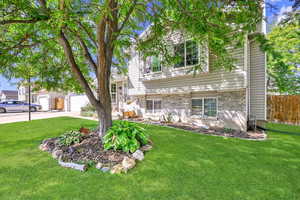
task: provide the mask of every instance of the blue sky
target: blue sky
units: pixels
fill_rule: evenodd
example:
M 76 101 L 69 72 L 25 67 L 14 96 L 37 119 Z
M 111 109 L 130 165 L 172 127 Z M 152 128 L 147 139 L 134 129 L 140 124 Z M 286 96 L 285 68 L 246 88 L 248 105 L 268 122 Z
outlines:
M 282 18 L 283 13 L 290 10 L 291 8 L 292 3 L 288 0 L 266 0 L 276 6 L 277 9 L 273 10 L 269 9 L 267 9 L 268 22 L 269 22 L 274 18 L 275 15 L 277 20 Z M 16 84 L 17 80 L 14 79 L 9 81 L 2 76 L 0 74 L 0 90 L 6 89 L 7 90 L 15 90 L 16 88 Z

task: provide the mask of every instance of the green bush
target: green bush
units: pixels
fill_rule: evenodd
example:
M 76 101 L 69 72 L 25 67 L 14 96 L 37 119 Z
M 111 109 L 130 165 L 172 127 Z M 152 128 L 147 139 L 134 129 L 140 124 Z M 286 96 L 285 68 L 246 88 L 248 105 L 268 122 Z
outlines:
M 91 111 L 85 112 L 81 111 L 81 116 L 86 117 L 93 117 L 95 113 L 93 112 L 89 112 Z
M 59 143 L 60 145 L 69 146 L 73 144 L 76 144 L 81 142 L 83 136 L 82 135 L 79 131 L 75 131 L 71 130 L 73 131 L 69 131 L 65 133 L 59 137 Z
M 104 148 L 107 149 L 121 150 L 125 152 L 134 152 L 142 145 L 144 145 L 148 143 L 148 136 L 145 131 L 145 129 L 134 123 L 133 123 L 126 121 L 115 121 L 112 127 L 109 129 L 104 137 Z
M 96 111 L 95 107 L 90 104 L 87 104 L 87 105 L 81 108 L 81 112 L 96 112 Z

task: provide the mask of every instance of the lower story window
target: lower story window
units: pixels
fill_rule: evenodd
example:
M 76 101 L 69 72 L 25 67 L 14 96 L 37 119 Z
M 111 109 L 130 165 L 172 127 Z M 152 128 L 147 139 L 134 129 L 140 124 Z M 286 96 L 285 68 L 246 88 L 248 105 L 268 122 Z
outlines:
M 146 111 L 150 113 L 154 113 L 162 111 L 161 110 L 161 100 L 146 100 Z
M 208 99 L 204 99 L 204 116 L 212 117 L 216 117 L 217 115 L 217 99 L 215 98 L 206 98 Z
M 217 98 L 198 98 L 196 99 L 192 99 L 192 115 L 208 117 L 217 117 Z
M 203 108 L 203 99 L 192 99 L 192 115 L 202 116 Z

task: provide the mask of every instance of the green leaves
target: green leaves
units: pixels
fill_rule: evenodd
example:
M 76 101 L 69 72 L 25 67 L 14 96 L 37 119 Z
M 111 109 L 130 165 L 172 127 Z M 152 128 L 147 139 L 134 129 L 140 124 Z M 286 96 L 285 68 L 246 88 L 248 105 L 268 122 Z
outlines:
M 141 127 L 134 123 L 126 121 L 115 121 L 113 126 L 109 129 L 104 137 L 104 148 L 107 149 L 121 150 L 125 152 L 135 152 L 140 146 L 148 143 L 148 135 L 146 134 L 145 129 Z
M 150 56 L 156 56 L 160 55 L 164 58 L 163 62 L 167 62 L 167 66 L 171 66 L 177 61 L 174 58 L 173 52 L 169 50 L 168 45 L 178 42 L 175 38 L 169 37 L 170 33 L 175 33 L 179 31 L 187 38 L 193 39 L 201 44 L 207 43 L 210 53 L 214 56 L 215 64 L 214 68 L 224 68 L 228 70 L 234 69 L 234 61 L 227 49 L 230 47 L 236 48 L 242 46 L 246 34 L 256 31 L 256 27 L 262 20 L 262 1 L 243 0 L 233 1 L 223 1 L 213 0 L 202 1 L 192 0 L 184 1 L 162 0 L 157 3 L 152 4 L 154 14 L 148 17 L 152 25 L 148 33 L 143 38 L 139 40 L 138 49 L 143 55 Z M 199 68 L 204 68 L 205 62 L 202 66 L 195 66 Z
M 300 70 L 300 36 L 299 38 L 300 30 L 300 26 L 299 19 L 295 19 L 289 23 L 282 24 L 275 27 L 268 35 L 268 41 L 266 41 L 264 47 L 267 51 L 268 59 L 268 73 L 271 79 L 271 90 L 276 92 L 292 94 L 300 94 L 300 80 L 299 76 Z
M 76 144 L 81 142 L 82 138 L 82 134 L 78 131 L 69 131 L 65 133 L 59 137 L 59 143 L 60 145 L 69 146 L 73 144 Z

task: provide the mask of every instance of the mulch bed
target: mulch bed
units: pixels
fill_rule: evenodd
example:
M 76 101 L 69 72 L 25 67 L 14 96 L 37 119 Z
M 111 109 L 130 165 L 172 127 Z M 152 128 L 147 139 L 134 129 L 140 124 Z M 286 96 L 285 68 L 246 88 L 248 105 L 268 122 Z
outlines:
M 45 144 L 48 148 L 44 149 L 50 153 L 54 153 L 54 151 L 59 152 L 58 159 L 64 162 L 82 163 L 93 162 L 98 163 L 100 162 L 110 167 L 117 164 L 121 163 L 125 156 L 130 157 L 130 154 L 122 151 L 104 150 L 100 139 L 97 133 L 91 133 L 88 135 L 83 137 L 81 143 L 70 145 L 72 146 L 67 146 L 59 145 L 58 138 L 53 138 L 45 140 L 42 144 Z
M 267 136 L 264 131 L 260 130 L 252 131 L 244 132 L 246 131 L 232 130 L 227 130 L 220 128 L 213 128 L 207 129 L 188 123 L 179 122 L 169 123 L 161 122 L 159 121 L 147 120 L 139 118 L 134 118 L 136 119 L 128 119 L 131 121 L 149 124 L 162 126 L 175 128 L 190 131 L 201 134 L 211 135 L 216 136 L 231 137 L 250 140 L 264 140 L 268 137 Z

